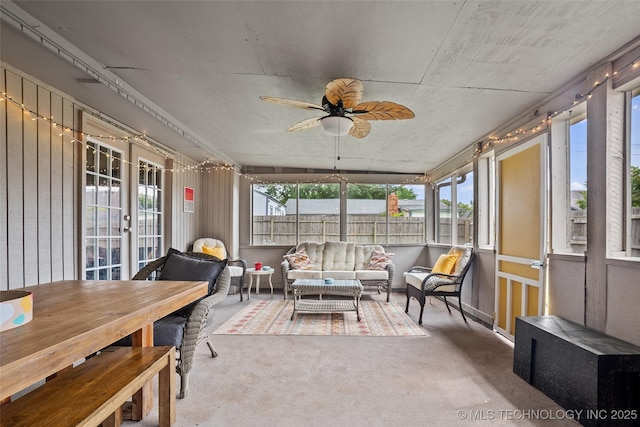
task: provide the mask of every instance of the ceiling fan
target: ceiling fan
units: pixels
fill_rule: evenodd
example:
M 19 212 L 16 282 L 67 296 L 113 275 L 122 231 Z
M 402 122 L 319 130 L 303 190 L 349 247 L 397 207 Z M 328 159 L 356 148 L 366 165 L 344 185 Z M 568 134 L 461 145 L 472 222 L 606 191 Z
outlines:
M 369 120 L 398 120 L 411 119 L 415 117 L 414 113 L 407 107 L 390 101 L 378 101 L 360 102 L 363 91 L 363 82 L 353 78 L 337 78 L 327 84 L 321 105 L 278 97 L 261 96 L 260 99 L 271 103 L 305 109 L 323 111 L 329 115 L 307 119 L 295 124 L 288 128 L 289 132 L 304 130 L 322 125 L 326 132 L 334 136 L 343 136 L 348 134 L 356 138 L 364 138 L 370 133 L 371 127 Z

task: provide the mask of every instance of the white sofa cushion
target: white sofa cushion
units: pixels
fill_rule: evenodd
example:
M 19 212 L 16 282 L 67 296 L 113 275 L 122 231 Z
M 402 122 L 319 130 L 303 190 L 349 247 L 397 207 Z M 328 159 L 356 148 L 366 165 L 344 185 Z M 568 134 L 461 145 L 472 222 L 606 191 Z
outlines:
M 244 275 L 243 267 L 239 266 L 234 266 L 228 265 L 227 268 L 229 269 L 231 278 L 232 277 L 239 277 Z
M 327 242 L 325 245 L 323 257 L 322 268 L 323 271 L 331 270 L 332 271 L 338 270 L 349 271 L 355 271 L 355 244 L 351 242 Z
M 294 269 L 287 272 L 287 276 L 289 280 L 304 279 L 322 279 L 323 272 L 319 270 L 298 270 Z
M 331 278 L 341 280 L 352 280 L 356 279 L 356 275 L 355 271 L 351 270 L 326 270 L 322 272 L 322 278 Z
M 194 241 L 193 246 L 193 252 L 200 252 L 200 253 L 204 252 L 203 247 L 204 246 L 211 248 L 220 248 L 224 251 L 224 255 L 222 259 L 227 258 L 228 254 L 227 254 L 225 246 L 223 242 L 217 239 L 211 238 L 201 238 Z
M 422 289 L 422 281 L 431 273 L 407 273 L 405 276 L 406 284 L 416 288 L 417 289 Z M 427 281 L 426 286 L 426 290 L 432 290 L 440 284 L 452 283 L 452 279 L 435 276 L 431 276 Z M 448 285 L 441 286 L 437 288 L 438 291 L 447 292 L 452 292 L 456 291 L 456 284 Z
M 451 274 L 457 275 L 461 273 L 462 269 L 466 266 L 471 256 L 472 251 L 472 247 L 462 246 L 454 246 L 449 250 L 448 255 L 457 255 L 458 258 L 454 269 Z
M 387 270 L 370 270 L 355 270 L 356 279 L 361 280 L 387 280 L 389 276 Z

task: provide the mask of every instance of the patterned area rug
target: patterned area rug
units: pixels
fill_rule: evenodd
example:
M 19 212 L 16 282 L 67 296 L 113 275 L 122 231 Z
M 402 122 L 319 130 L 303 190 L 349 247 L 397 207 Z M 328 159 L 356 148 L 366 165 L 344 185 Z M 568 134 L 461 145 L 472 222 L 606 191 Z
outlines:
M 334 313 L 307 313 L 303 312 L 296 314 L 294 321 L 290 320 L 293 308 L 293 301 L 275 300 L 262 300 L 252 302 L 217 329 L 213 334 L 268 335 L 341 335 L 364 336 L 427 336 L 428 334 L 411 319 L 397 303 L 393 302 L 388 303 L 381 301 L 361 301 L 360 306 L 361 321 L 357 321 L 356 312 Z

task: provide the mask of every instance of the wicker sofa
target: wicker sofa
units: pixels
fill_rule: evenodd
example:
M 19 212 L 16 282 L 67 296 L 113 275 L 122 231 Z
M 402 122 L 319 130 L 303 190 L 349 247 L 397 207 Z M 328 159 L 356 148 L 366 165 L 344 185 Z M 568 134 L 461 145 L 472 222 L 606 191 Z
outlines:
M 321 279 L 325 278 L 342 279 L 358 279 L 366 290 L 374 290 L 379 293 L 385 289 L 387 294 L 386 299 L 388 303 L 395 267 L 391 260 L 393 254 L 387 253 L 381 245 L 365 244 L 357 244 L 350 242 L 303 242 L 288 250 L 281 264 L 282 275 L 284 282 L 284 295 L 285 299 L 292 283 L 297 279 Z

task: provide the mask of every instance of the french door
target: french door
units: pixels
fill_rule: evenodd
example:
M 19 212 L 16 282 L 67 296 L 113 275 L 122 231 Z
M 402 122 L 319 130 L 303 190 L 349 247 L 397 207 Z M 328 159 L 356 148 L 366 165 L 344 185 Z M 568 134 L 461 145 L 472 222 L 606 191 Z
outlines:
M 164 209 L 163 172 L 164 157 L 133 142 L 128 135 L 95 118 L 83 116 L 83 132 L 85 136 L 83 222 L 82 277 L 89 280 L 113 280 L 128 279 L 150 260 L 158 258 L 163 252 Z
M 519 316 L 535 316 L 543 314 L 545 303 L 545 261 L 547 235 L 545 178 L 546 150 L 546 134 L 498 157 L 498 204 L 495 307 L 494 328 L 500 333 L 511 339 L 515 336 L 515 318 Z

